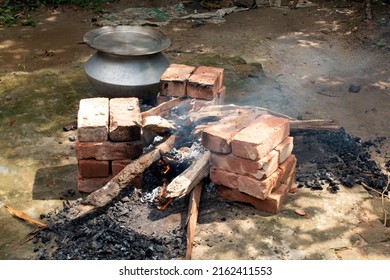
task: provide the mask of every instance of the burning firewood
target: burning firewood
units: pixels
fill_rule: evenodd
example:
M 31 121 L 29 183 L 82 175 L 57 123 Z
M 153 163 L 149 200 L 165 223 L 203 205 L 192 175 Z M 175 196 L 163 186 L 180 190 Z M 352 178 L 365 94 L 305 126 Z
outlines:
M 162 211 L 165 210 L 170 203 L 173 199 L 174 198 L 165 198 L 166 189 L 168 184 L 168 180 L 164 180 L 160 191 L 159 196 L 155 197 L 154 202 L 157 208 L 158 209 Z M 166 166 L 169 167 L 169 165 Z
M 211 155 L 210 151 L 205 151 L 193 164 L 178 176 L 172 180 L 172 181 L 167 187 L 165 193 L 165 198 L 169 198 L 182 197 L 189 194 L 192 190 L 201 180 L 209 175 L 210 165 L 210 155 Z
M 176 125 L 171 122 L 160 116 L 147 116 L 143 118 L 142 123 L 141 125 L 144 130 L 146 129 L 157 133 L 158 134 L 163 134 L 170 131 L 176 130 Z
M 160 159 L 162 154 L 164 154 L 171 150 L 175 141 L 175 135 L 171 135 L 162 143 L 157 146 L 151 151 L 144 154 L 129 164 L 118 174 L 113 178 L 103 187 L 89 194 L 82 203 L 70 209 L 71 219 L 79 218 L 92 212 L 98 208 L 103 207 L 113 200 L 120 192 L 122 190 L 131 184 L 132 180 L 137 176 L 142 173 L 154 162 Z

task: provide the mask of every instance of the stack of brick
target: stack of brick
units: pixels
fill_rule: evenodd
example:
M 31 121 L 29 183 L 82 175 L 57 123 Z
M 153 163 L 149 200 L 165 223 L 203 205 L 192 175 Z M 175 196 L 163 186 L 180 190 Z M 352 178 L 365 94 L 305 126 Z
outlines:
M 99 97 L 97 98 L 82 99 L 79 104 L 77 137 L 75 145 L 75 151 L 78 162 L 78 190 L 81 192 L 92 192 L 104 186 L 128 164 L 133 160 L 139 157 L 143 151 L 143 144 L 141 140 L 141 128 L 136 124 L 140 122 L 140 113 L 139 100 L 136 98 L 115 98 L 111 99 Z M 139 185 L 142 177 L 137 177 L 133 182 L 134 185 Z
M 219 105 L 223 104 L 226 91 L 226 87 L 223 85 L 224 77 L 224 69 L 215 67 L 205 66 L 199 66 L 198 68 L 182 64 L 171 64 L 162 75 L 160 79 L 160 92 L 158 98 L 158 103 L 166 101 L 173 97 L 184 97 L 186 96 L 194 99 L 193 107 L 198 108 L 202 106 L 213 105 Z
M 211 159 L 210 180 L 218 186 L 218 192 L 221 197 L 228 200 L 248 203 L 260 210 L 271 213 L 278 213 L 290 189 L 295 187 L 295 180 L 296 158 L 292 153 L 293 145 L 293 138 L 289 136 L 290 130 L 289 122 L 287 119 L 275 117 L 271 115 L 262 115 L 255 118 L 245 118 L 223 121 L 215 125 L 207 127 L 202 134 L 202 144 L 212 152 Z

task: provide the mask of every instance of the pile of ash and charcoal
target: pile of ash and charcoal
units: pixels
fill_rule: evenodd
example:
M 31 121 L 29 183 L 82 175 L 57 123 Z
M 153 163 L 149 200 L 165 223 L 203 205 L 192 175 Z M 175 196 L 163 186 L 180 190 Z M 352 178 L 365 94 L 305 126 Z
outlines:
M 64 210 L 47 221 L 49 226 L 38 232 L 34 239 L 36 255 L 38 259 L 106 259 L 110 260 L 127 259 L 147 260 L 182 259 L 186 256 L 188 232 L 186 225 L 191 197 L 186 195 L 173 199 L 162 209 L 159 197 L 163 191 L 164 182 L 171 181 L 191 165 L 204 153 L 199 134 L 189 133 L 189 131 L 197 131 L 196 127 L 205 125 L 205 119 L 196 118 L 195 122 L 177 132 L 182 138 L 178 145 L 167 150 L 159 160 L 154 161 L 143 173 L 141 188 L 130 185 L 122 189 L 105 205 L 96 206 L 94 211 L 86 211 L 84 215 L 74 218 L 74 209 L 86 202 L 79 200 L 73 203 L 64 202 Z M 337 195 L 338 190 L 345 187 L 350 188 L 356 184 L 360 184 L 379 193 L 383 192 L 387 194 L 388 178 L 382 171 L 380 167 L 370 156 L 372 149 L 379 151 L 385 138 L 378 138 L 371 141 L 364 141 L 346 133 L 344 129 L 295 129 L 293 124 L 291 134 L 294 138 L 294 153 L 297 159 L 296 180 L 298 188 L 309 188 L 314 191 L 329 191 Z M 219 197 L 215 186 L 207 177 L 202 179 L 204 189 L 200 198 L 200 208 L 208 203 L 229 203 Z M 159 145 L 166 138 L 158 135 L 145 151 L 147 153 Z M 167 118 L 183 118 L 183 113 L 178 114 L 174 107 Z M 206 119 L 210 122 L 214 122 L 218 119 L 215 115 Z M 234 106 L 234 110 L 241 108 Z M 230 110 L 227 114 L 232 115 Z
M 388 194 L 388 175 L 384 174 L 390 171 L 389 164 L 390 160 L 381 167 L 378 163 L 373 160 L 371 156 L 372 152 L 381 153 L 381 147 L 386 139 L 382 137 L 367 141 L 363 141 L 359 138 L 346 133 L 342 127 L 337 131 L 322 131 L 310 130 L 297 132 L 294 136 L 294 140 L 298 143 L 293 150 L 298 156 L 297 179 L 298 188 L 305 187 L 314 190 L 326 190 L 335 193 L 342 187 L 352 188 L 356 184 L 362 185 L 369 192 L 373 194 Z

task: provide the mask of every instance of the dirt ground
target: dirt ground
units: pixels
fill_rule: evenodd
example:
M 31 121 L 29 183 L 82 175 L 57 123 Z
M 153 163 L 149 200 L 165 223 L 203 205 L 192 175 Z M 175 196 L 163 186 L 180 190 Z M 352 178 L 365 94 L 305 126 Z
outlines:
M 373 22 L 364 21 L 360 4 L 340 5 L 336 2 L 314 1 L 314 5 L 291 10 L 286 7 L 260 7 L 227 15 L 223 23 L 213 23 L 196 20 L 174 20 L 164 27 L 157 27 L 171 38 L 172 44 L 164 53 L 171 62 L 193 65 L 213 65 L 225 68 L 226 103 L 260 106 L 301 119 L 334 119 L 351 134 L 366 140 L 378 137 L 386 137 L 380 150 L 372 155 L 383 168 L 390 157 L 390 132 L 388 123 L 390 100 L 390 7 L 385 5 L 377 7 Z M 69 137 L 73 134 L 60 131 L 62 126 L 74 119 L 79 98 L 94 96 L 82 70 L 83 64 L 95 52 L 83 43 L 83 34 L 94 28 L 103 17 L 89 10 L 73 7 L 40 8 L 32 14 L 37 26 L 0 27 L 0 95 L 4 103 L 0 106 L 1 134 L 0 147 L 4 152 L 0 159 L 0 206 L 10 204 L 37 218 L 45 210 L 61 205 L 58 195 L 44 199 L 37 188 L 40 182 L 62 185 L 64 190 L 75 184 L 76 178 L 68 178 L 65 183 L 54 177 L 57 167 L 74 171 L 75 163 Z M 229 207 L 222 218 L 217 208 L 201 212 L 194 250 L 194 259 L 257 259 L 261 258 L 282 259 L 390 258 L 389 231 L 378 223 L 378 202 L 368 205 L 370 198 L 365 190 L 357 189 L 351 194 L 346 190 L 348 199 L 340 197 L 332 205 L 325 202 L 329 194 L 300 193 L 290 199 L 280 216 L 262 215 L 245 206 Z M 1 208 L 0 225 L 6 236 L 0 254 L 0 259 L 31 258 L 31 253 L 14 245 L 32 228 L 17 221 L 11 221 L 7 212 Z M 135 1 L 119 1 L 105 4 L 106 14 L 112 14 L 142 4 Z M 355 234 L 362 227 L 380 228 L 381 236 L 371 242 Z M 336 242 L 333 238 L 320 242 L 316 236 L 333 231 L 325 226 L 334 217 L 332 226 L 341 228 Z M 241 244 L 248 238 L 255 238 L 256 232 L 264 229 L 267 223 L 273 225 L 268 227 L 270 236 L 259 243 Z M 319 200 L 309 219 L 301 220 L 293 214 L 295 208 L 304 208 L 310 212 L 310 204 Z M 168 6 L 178 3 L 174 1 L 144 1 L 153 6 Z M 57 97 L 63 90 L 65 99 L 57 104 Z M 34 114 L 34 123 L 29 122 L 29 112 Z M 359 88 L 358 92 L 349 91 L 351 85 Z M 47 99 L 44 95 L 51 91 L 54 95 Z M 281 229 L 280 222 L 292 226 Z M 261 242 L 267 245 L 267 250 L 260 249 Z M 315 235 L 310 235 L 310 230 L 317 230 Z M 273 238 L 271 234 L 277 234 L 281 239 Z M 375 247 L 363 247 L 373 243 Z

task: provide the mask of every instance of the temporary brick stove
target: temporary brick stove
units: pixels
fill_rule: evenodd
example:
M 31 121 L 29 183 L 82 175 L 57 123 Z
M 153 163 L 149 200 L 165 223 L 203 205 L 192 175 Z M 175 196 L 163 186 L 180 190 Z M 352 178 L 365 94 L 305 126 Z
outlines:
M 224 117 L 218 122 L 207 126 L 202 130 L 201 137 L 203 146 L 211 152 L 209 174 L 211 181 L 218 186 L 218 194 L 224 199 L 248 203 L 261 211 L 276 213 L 280 210 L 289 190 L 295 187 L 295 177 L 296 157 L 292 155 L 293 139 L 290 135 L 290 120 L 268 114 L 257 115 L 244 112 L 238 116 Z M 79 171 L 78 184 L 79 192 L 93 192 L 104 186 L 127 165 L 142 155 L 144 147 L 142 125 L 143 119 L 138 98 L 132 97 L 126 98 L 93 98 L 81 100 L 78 116 L 78 134 L 75 148 Z M 205 66 L 195 67 L 177 64 L 171 64 L 161 77 L 157 105 L 176 98 L 189 98 L 192 112 L 211 105 L 222 105 L 226 90 L 223 84 L 224 69 Z M 131 182 L 140 188 L 141 175 Z
M 218 124 L 207 128 L 203 131 L 202 138 L 203 145 L 212 152 L 210 176 L 211 181 L 217 185 L 220 196 L 228 200 L 239 201 L 252 204 L 258 209 L 266 212 L 275 213 L 279 212 L 281 206 L 289 190 L 294 186 L 295 177 L 296 157 L 291 154 L 293 147 L 293 138 L 289 136 L 289 120 L 268 115 L 263 115 L 246 124 L 245 120 L 236 118 L 234 125 Z M 220 130 L 229 128 L 228 133 Z
M 78 190 L 81 192 L 92 192 L 100 188 L 106 184 L 128 164 L 133 160 L 139 157 L 143 151 L 143 144 L 141 140 L 141 128 L 136 124 L 140 122 L 140 110 L 138 98 L 114 98 L 112 99 L 104 98 L 81 99 L 78 114 L 78 129 L 77 138 L 75 146 L 76 157 L 78 160 Z M 140 186 L 140 178 L 138 178 L 133 182 L 136 186 Z

